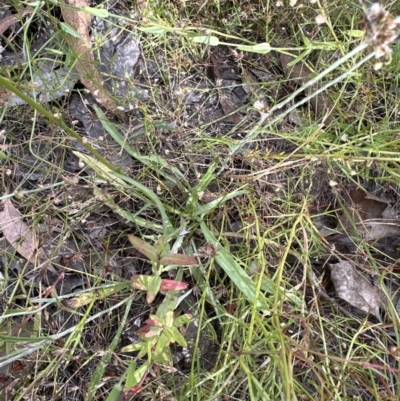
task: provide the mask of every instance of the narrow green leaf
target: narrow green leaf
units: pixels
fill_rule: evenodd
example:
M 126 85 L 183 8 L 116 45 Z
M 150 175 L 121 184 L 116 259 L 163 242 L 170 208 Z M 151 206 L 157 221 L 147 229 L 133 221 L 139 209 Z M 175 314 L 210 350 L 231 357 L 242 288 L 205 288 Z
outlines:
M 128 391 L 134 386 L 140 383 L 147 370 L 149 366 L 149 363 L 146 361 L 145 363 L 136 369 L 131 374 L 130 382 L 131 386 L 129 388 L 126 386 L 125 390 Z
M 103 196 L 103 202 L 115 213 L 119 214 L 120 216 L 128 221 L 133 223 L 141 227 L 145 228 L 150 229 L 159 233 L 163 233 L 163 227 L 160 225 L 151 221 L 142 218 L 135 215 L 128 210 L 122 208 L 117 204 L 109 197 L 105 196 L 97 187 L 94 187 L 93 190 L 95 196 Z
M 146 343 L 137 343 L 135 344 L 131 344 L 122 348 L 121 351 L 124 353 L 135 352 L 143 349 L 145 344 Z
M 179 328 L 173 327 L 172 327 L 168 329 L 170 329 L 172 333 L 176 343 L 183 347 L 187 347 L 187 343 L 185 339 L 178 329 Z
M 252 304 L 256 303 L 257 307 L 261 309 L 265 313 L 270 313 L 268 306 L 266 304 L 264 299 L 259 299 L 264 296 L 261 294 L 256 294 L 256 288 L 254 283 L 226 249 L 219 245 L 218 246 L 218 251 L 215 257 L 216 262 L 220 265 L 230 279 Z M 209 230 L 204 221 L 200 225 L 202 231 L 207 241 L 213 244 L 218 244 L 217 240 L 210 230 Z
M 201 178 L 191 192 L 191 196 L 190 196 L 186 206 L 186 212 L 190 214 L 194 212 L 198 206 L 198 194 L 206 189 L 210 183 L 214 178 L 214 173 L 218 164 L 218 160 L 216 158 L 208 169 L 206 173 Z
M 160 264 L 163 266 L 175 265 L 182 266 L 191 266 L 197 264 L 197 260 L 193 257 L 188 255 L 168 253 L 169 254 L 162 255 L 161 259 L 160 260 Z
M 126 378 L 125 387 L 126 389 L 130 389 L 132 387 L 136 384 L 138 384 L 134 381 L 136 380 L 135 374 L 136 370 L 136 360 L 132 360 L 129 365 L 126 374 Z
M 158 355 L 164 352 L 169 347 L 170 343 L 170 341 L 167 335 L 163 332 L 163 334 L 162 332 L 159 339 L 158 339 L 156 347 L 154 353 L 156 355 Z
M 68 34 L 74 37 L 82 40 L 83 42 L 83 39 L 79 33 L 72 27 L 66 23 L 64 22 L 59 22 L 61 29 Z
M 122 386 L 120 383 L 116 383 L 107 398 L 106 401 L 118 401 L 121 393 L 122 391 Z
M 203 217 L 211 211 L 218 207 L 224 202 L 233 198 L 241 195 L 246 193 L 246 191 L 242 190 L 237 190 L 225 196 L 220 197 L 206 204 L 197 207 L 193 212 L 194 216 L 199 217 L 197 218 L 203 219 Z
M 109 16 L 109 12 L 107 11 L 109 10 L 96 8 L 85 6 L 81 8 L 83 11 L 93 15 L 100 18 L 108 18 Z
M 269 43 L 261 43 L 253 46 L 253 50 L 258 51 L 262 51 L 269 52 L 271 51 L 271 47 Z
M 115 172 L 107 165 L 83 153 L 76 151 L 72 151 L 78 158 L 82 160 L 103 178 L 107 180 L 118 189 L 120 186 L 127 187 L 126 183 L 131 185 L 130 186 L 135 188 L 145 195 L 153 204 L 157 206 L 161 215 L 164 227 L 164 234 L 167 235 L 174 230 L 168 217 L 164 206 L 157 195 L 150 189 L 144 185 L 132 179 L 124 174 Z
M 143 32 L 155 34 L 162 34 L 166 32 L 167 31 L 165 27 L 155 25 L 153 26 L 146 26 L 138 27 L 139 30 Z
M 272 50 L 271 46 L 267 43 L 259 43 L 261 44 L 251 45 L 240 45 L 236 48 L 239 50 L 245 51 L 262 54 L 266 54 L 270 52 Z
M 139 238 L 133 235 L 128 235 L 128 238 L 130 242 L 135 248 L 136 249 L 148 258 L 151 262 L 156 263 L 158 262 L 159 258 L 156 250 L 153 246 Z
M 149 304 L 152 303 L 159 291 L 161 283 L 161 277 L 157 276 L 152 276 L 154 277 L 150 277 L 148 290 L 147 295 L 147 301 Z
M 215 46 L 219 45 L 220 42 L 218 37 L 210 35 L 198 35 L 191 37 L 191 41 L 195 43 L 201 43 L 206 44 L 211 46 Z
M 4 153 L 4 152 L 0 150 L 0 159 L 11 160 L 11 158 Z

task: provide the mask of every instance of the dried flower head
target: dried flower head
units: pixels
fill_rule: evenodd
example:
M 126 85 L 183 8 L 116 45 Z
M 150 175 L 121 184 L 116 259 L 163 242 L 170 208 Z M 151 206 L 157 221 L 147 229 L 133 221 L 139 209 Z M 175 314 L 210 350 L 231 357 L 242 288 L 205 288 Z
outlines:
M 207 243 L 199 249 L 197 255 L 201 257 L 203 257 L 209 259 L 215 256 L 218 251 L 218 244 L 215 244 Z
M 367 24 L 366 31 L 366 39 L 368 44 L 374 51 L 377 58 L 384 56 L 387 58 L 391 55 L 392 51 L 390 44 L 397 38 L 398 34 L 397 30 L 400 28 L 400 18 L 394 18 L 380 3 L 374 3 L 366 13 Z

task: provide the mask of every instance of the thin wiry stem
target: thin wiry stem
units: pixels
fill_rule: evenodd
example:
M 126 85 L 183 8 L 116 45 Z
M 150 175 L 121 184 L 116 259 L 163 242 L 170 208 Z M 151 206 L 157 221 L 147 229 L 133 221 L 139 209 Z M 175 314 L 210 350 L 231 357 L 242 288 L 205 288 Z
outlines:
M 224 161 L 222 166 L 217 174 L 221 174 L 225 169 L 232 155 L 233 155 L 247 143 L 255 139 L 260 132 L 260 128 L 264 123 L 273 113 L 292 101 L 299 94 L 309 87 L 314 85 L 319 82 L 322 78 L 353 57 L 358 53 L 366 49 L 368 46 L 368 42 L 363 42 L 351 51 L 339 59 L 334 63 L 315 77 L 311 79 L 285 99 L 271 108 L 267 113 L 261 113 L 260 119 L 246 137 L 231 147 L 228 157 Z M 376 53 L 372 52 L 369 54 L 343 74 L 331 81 L 326 85 L 310 94 L 309 96 L 281 113 L 277 116 L 268 122 L 267 126 L 270 126 L 285 117 L 287 114 L 332 85 L 339 82 L 349 75 L 353 71 L 367 61 L 373 57 Z

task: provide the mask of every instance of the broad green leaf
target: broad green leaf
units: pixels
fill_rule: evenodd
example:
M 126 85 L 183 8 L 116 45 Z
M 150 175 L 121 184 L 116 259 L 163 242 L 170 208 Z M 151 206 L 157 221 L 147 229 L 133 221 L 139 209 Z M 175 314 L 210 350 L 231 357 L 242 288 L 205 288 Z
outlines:
M 149 304 L 152 303 L 159 291 L 161 283 L 161 277 L 157 276 L 135 275 L 133 275 L 131 279 L 131 284 L 134 289 L 140 290 L 147 291 L 147 295 L 146 299 Z
M 146 298 L 148 303 L 152 303 L 159 291 L 161 283 L 161 278 L 158 276 L 154 276 L 156 277 L 151 277 L 151 280 L 149 280 L 149 285 Z
M 166 244 L 163 236 L 159 236 L 155 245 L 155 249 L 156 249 L 158 254 L 160 255 L 164 253 L 167 250 L 169 250 L 169 248 L 167 244 Z
M 74 37 L 82 40 L 83 42 L 83 39 L 79 33 L 72 27 L 66 23 L 64 22 L 59 22 L 61 29 L 65 32 Z
M 174 327 L 176 327 L 178 328 L 186 324 L 187 324 L 193 320 L 193 316 L 189 314 L 184 314 L 174 319 Z
M 83 11 L 93 15 L 100 18 L 108 18 L 109 16 L 109 12 L 107 11 L 109 10 L 96 8 L 85 6 L 81 8 Z
M 158 355 L 164 352 L 169 347 L 170 343 L 170 341 L 167 335 L 163 332 L 158 340 L 154 353 L 156 355 Z
M 345 33 L 345 34 L 355 38 L 360 38 L 365 36 L 365 32 L 362 30 L 348 30 L 343 32 Z
M 174 333 L 171 329 L 171 327 L 165 327 L 164 330 L 165 335 L 166 335 L 171 343 L 175 343 L 176 342 L 175 338 Z
M 122 348 L 121 350 L 123 353 L 134 352 L 138 351 L 144 348 L 145 344 L 146 343 L 137 343 L 135 344 L 131 344 Z
M 170 328 L 168 329 L 170 329 L 172 333 L 176 343 L 183 347 L 187 347 L 187 343 L 185 339 L 181 333 L 180 332 L 178 328 L 174 327 Z
M 156 313 L 157 317 L 164 318 L 165 318 L 166 314 L 169 310 L 175 310 L 176 308 L 177 303 L 179 295 L 179 291 L 168 291 L 164 298 L 163 302 L 159 306 Z
M 152 358 L 153 362 L 166 366 L 172 366 L 172 359 L 171 355 L 170 350 L 168 347 L 164 352 L 157 355 L 152 355 Z
M 197 264 L 197 260 L 193 257 L 188 255 L 168 253 L 169 254 L 162 255 L 161 259 L 160 260 L 160 264 L 163 266 L 175 265 L 184 266 L 190 266 L 195 265 Z
M 129 391 L 130 389 L 131 388 L 141 382 L 143 377 L 146 373 L 146 372 L 149 367 L 149 363 L 150 362 L 146 361 L 139 367 L 133 371 L 131 375 L 130 382 L 132 384 L 130 388 L 126 387 L 126 390 Z
M 197 43 L 203 43 L 211 46 L 215 46 L 219 45 L 219 41 L 220 42 L 218 37 L 210 35 L 197 35 L 190 38 L 192 42 Z
M 135 248 L 137 250 L 147 257 L 151 262 L 156 263 L 158 262 L 159 258 L 156 250 L 153 246 L 139 238 L 133 235 L 128 235 L 128 238 L 130 242 Z
M 174 316 L 174 312 L 172 310 L 168 310 L 165 317 L 165 327 L 173 327 Z
M 264 313 L 269 314 L 270 312 L 268 307 L 262 294 L 256 292 L 256 287 L 254 283 L 228 251 L 220 245 L 218 245 L 218 251 L 215 256 L 215 260 L 222 268 L 230 279 L 235 285 L 244 295 L 248 300 L 252 304 L 256 303 L 256 306 L 261 309 Z M 218 241 L 206 225 L 204 221 L 200 225 L 202 231 L 207 241 L 213 244 L 218 244 Z
M 140 335 L 146 342 L 148 339 L 152 339 L 153 342 L 156 343 L 159 336 L 164 329 L 163 327 L 151 327 L 149 331 L 147 333 L 143 333 Z

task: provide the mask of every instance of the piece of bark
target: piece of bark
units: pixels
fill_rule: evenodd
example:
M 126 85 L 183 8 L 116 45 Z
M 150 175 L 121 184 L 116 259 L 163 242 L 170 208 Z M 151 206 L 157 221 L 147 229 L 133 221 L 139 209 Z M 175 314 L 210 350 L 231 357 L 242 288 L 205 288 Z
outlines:
M 82 83 L 92 94 L 99 103 L 116 114 L 118 114 L 118 105 L 107 90 L 104 87 L 104 81 L 99 71 L 96 66 L 96 62 L 93 55 L 91 45 L 91 41 L 89 33 L 92 18 L 90 14 L 80 11 L 73 7 L 89 7 L 90 3 L 86 0 L 61 0 L 61 11 L 64 21 L 73 28 L 82 38 L 78 38 L 68 34 L 67 39 L 70 46 L 76 55 L 77 61 L 74 67 L 78 74 Z

